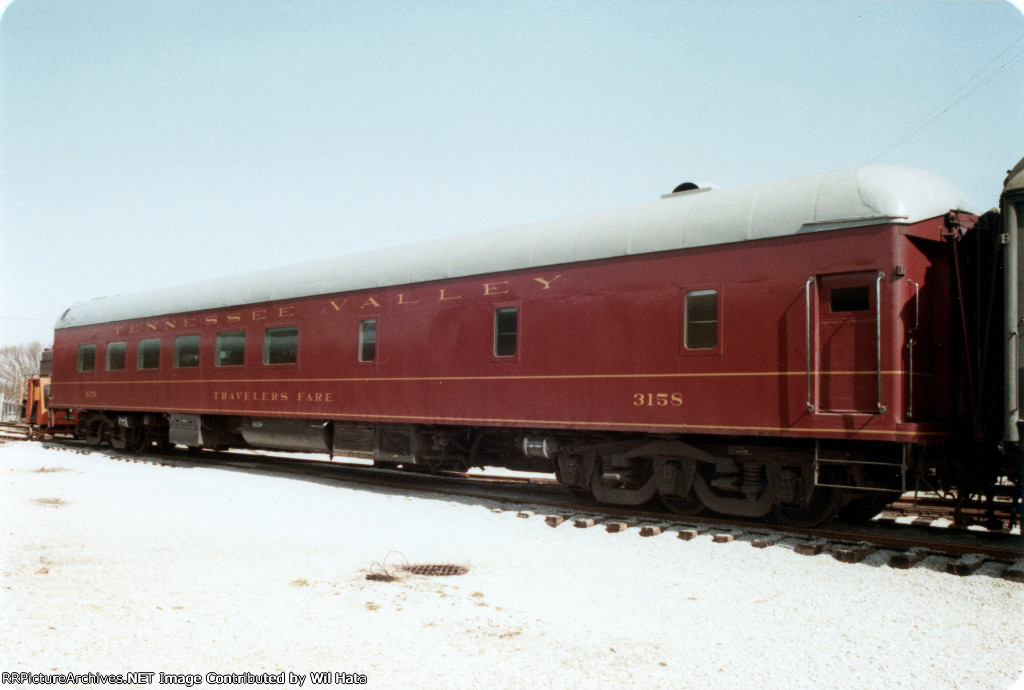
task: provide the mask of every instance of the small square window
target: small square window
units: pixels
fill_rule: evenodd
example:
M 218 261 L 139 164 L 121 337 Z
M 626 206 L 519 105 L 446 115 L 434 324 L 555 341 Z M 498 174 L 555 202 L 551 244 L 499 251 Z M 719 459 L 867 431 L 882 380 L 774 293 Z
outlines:
M 870 309 L 870 289 L 868 285 L 851 287 L 835 288 L 830 291 L 830 311 L 833 313 L 843 312 L 866 311 Z
M 514 356 L 517 351 L 518 327 L 518 313 L 516 307 L 503 307 L 495 310 L 494 331 L 494 355 L 499 357 Z
M 126 363 L 126 342 L 112 342 L 107 344 L 106 349 L 106 368 L 108 371 L 115 370 L 121 370 L 125 369 Z
M 376 355 L 376 344 L 377 338 L 376 333 L 377 327 L 377 323 L 375 319 L 361 321 L 359 332 L 359 362 L 371 362 L 375 361 Z
M 264 364 L 280 364 L 295 363 L 297 359 L 297 327 L 266 328 L 264 339 Z
M 692 350 L 701 349 L 711 349 L 716 347 L 718 342 L 718 295 L 716 290 L 699 290 L 686 293 L 685 304 L 685 347 Z
M 199 363 L 200 335 L 186 335 L 176 337 L 174 349 L 174 366 L 177 368 L 191 368 L 198 367 Z
M 139 341 L 137 365 L 138 369 L 155 369 L 159 368 L 160 358 L 160 338 L 144 339 Z
M 86 345 L 80 345 L 78 349 L 77 371 L 82 372 L 94 371 L 95 365 L 96 346 L 91 343 Z
M 239 366 L 244 365 L 245 341 L 245 331 L 233 331 L 235 332 L 218 333 L 216 342 L 217 352 L 215 366 Z

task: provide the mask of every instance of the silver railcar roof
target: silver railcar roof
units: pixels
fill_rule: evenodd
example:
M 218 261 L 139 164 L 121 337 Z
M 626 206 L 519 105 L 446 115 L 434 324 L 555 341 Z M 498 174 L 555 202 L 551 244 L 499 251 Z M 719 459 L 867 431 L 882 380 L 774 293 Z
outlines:
M 884 223 L 913 223 L 943 215 L 950 210 L 976 211 L 964 195 L 943 178 L 916 169 L 890 166 L 865 166 L 732 189 L 709 188 L 669 195 L 661 199 L 632 206 L 375 250 L 128 295 L 100 298 L 71 307 L 57 320 L 56 329 L 297 298 L 561 264 Z

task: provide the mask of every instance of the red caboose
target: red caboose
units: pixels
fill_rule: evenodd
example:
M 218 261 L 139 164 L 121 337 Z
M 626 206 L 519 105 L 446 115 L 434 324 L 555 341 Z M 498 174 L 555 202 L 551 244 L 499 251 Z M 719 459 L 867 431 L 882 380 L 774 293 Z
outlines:
M 986 253 L 957 248 L 977 220 L 963 196 L 942 179 L 911 169 L 874 166 L 731 190 L 691 189 L 634 207 L 355 255 L 74 306 L 62 315 L 56 334 L 51 406 L 80 410 L 80 432 L 93 442 L 140 450 L 156 440 L 198 447 L 251 446 L 371 457 L 379 463 L 447 468 L 490 465 L 553 471 L 570 492 L 628 506 L 660 498 L 681 513 L 705 510 L 754 517 L 771 513 L 796 524 L 825 520 L 845 504 L 851 512 L 869 511 L 920 476 L 950 465 L 964 469 L 965 430 L 972 429 L 972 324 L 965 305 L 976 292 Z

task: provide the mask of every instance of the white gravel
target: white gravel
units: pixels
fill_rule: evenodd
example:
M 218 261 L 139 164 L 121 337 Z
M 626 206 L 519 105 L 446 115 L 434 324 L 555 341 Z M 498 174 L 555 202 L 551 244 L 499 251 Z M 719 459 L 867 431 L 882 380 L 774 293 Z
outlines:
M 132 671 L 203 675 L 201 687 L 213 686 L 207 673 L 296 674 L 312 687 L 311 672 L 362 674 L 370 687 L 599 688 L 1007 688 L 1020 678 L 1024 667 L 1024 585 L 977 573 L 967 578 L 944 574 L 930 557 L 907 572 L 890 569 L 880 553 L 857 565 L 843 565 L 830 556 L 804 557 L 781 545 L 758 550 L 743 541 L 715 545 L 707 535 L 684 543 L 671 532 L 650 538 L 563 525 L 553 530 L 539 517 L 520 519 L 489 504 L 213 469 L 170 468 L 55 450 L 23 442 L 0 445 L 0 568 L 0 668 L 1 672 L 122 674 Z M 364 579 L 374 563 L 400 564 L 396 550 L 413 563 L 456 563 L 471 568 L 463 577 L 408 576 L 388 584 Z

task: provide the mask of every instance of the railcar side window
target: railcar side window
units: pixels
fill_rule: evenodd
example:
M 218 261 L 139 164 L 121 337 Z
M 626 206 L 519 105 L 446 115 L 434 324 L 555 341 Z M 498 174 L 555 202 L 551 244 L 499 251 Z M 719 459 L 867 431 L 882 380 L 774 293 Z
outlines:
M 108 371 L 115 370 L 121 370 L 125 369 L 126 363 L 126 342 L 109 342 L 106 347 L 106 368 Z
M 93 371 L 95 368 L 95 362 L 96 346 L 92 344 L 80 345 L 78 349 L 77 371 L 84 372 Z
M 375 361 L 376 355 L 376 329 L 377 323 L 375 319 L 361 320 L 359 334 L 359 362 L 370 362 Z
M 245 338 L 245 331 L 236 331 L 232 332 L 218 333 L 216 344 L 217 352 L 215 366 L 239 366 L 244 364 Z
M 297 341 L 298 327 L 283 327 L 266 329 L 264 337 L 264 364 L 278 364 L 295 363 L 297 359 Z
M 198 367 L 199 363 L 199 353 L 200 335 L 186 335 L 176 337 L 174 348 L 174 366 L 177 368 L 187 368 Z
M 870 310 L 870 290 L 868 285 L 862 286 L 835 288 L 830 291 L 830 311 L 833 313 L 842 312 L 865 311 Z
M 494 333 L 494 356 L 515 356 L 517 349 L 518 321 L 517 307 L 504 307 L 495 310 Z
M 138 369 L 154 369 L 159 368 L 160 352 L 160 338 L 144 339 L 139 341 L 138 352 Z
M 685 348 L 690 349 L 707 349 L 716 348 L 718 341 L 718 294 L 716 290 L 698 290 L 687 292 L 685 300 Z

